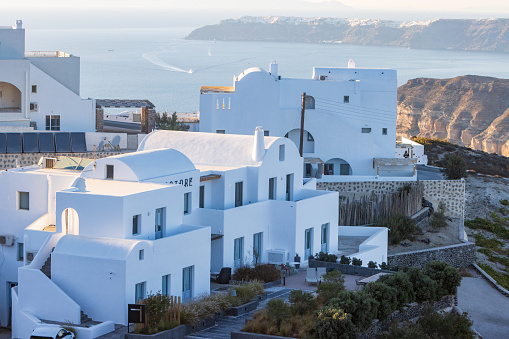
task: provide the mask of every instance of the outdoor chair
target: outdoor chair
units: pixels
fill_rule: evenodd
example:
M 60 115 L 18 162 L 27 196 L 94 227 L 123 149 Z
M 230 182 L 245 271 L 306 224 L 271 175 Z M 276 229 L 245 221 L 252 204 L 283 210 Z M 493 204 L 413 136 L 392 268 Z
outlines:
M 216 283 L 223 284 L 228 284 L 231 279 L 231 268 L 229 267 L 223 267 L 220 272 L 219 275 L 216 280 Z
M 307 275 L 305 279 L 305 280 L 309 286 L 310 283 L 314 283 L 317 284 L 318 282 L 317 275 L 316 271 L 317 272 L 315 268 L 307 268 Z

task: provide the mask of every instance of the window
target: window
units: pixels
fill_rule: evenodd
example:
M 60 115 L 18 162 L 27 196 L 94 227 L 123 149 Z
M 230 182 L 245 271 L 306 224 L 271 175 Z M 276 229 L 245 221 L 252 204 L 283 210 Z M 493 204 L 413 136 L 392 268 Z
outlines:
M 216 133 L 219 134 L 225 134 L 225 130 L 216 130 Z
M 144 249 L 140 249 L 142 250 L 139 250 L 139 258 L 140 262 L 142 260 L 144 260 Z
M 264 136 L 269 136 L 269 130 L 264 130 Z
M 279 161 L 284 161 L 285 159 L 285 145 L 280 145 L 279 148 Z
M 146 282 L 142 282 L 135 285 L 135 302 L 138 302 L 144 299 L 145 299 L 146 289 Z
M 272 178 L 269 178 L 269 188 L 268 199 L 271 200 L 276 200 L 276 177 Z
M 162 276 L 162 285 L 161 294 L 164 295 L 170 295 L 171 287 L 170 289 L 171 283 L 171 275 L 170 274 Z
M 29 210 L 29 192 L 18 192 L 18 209 L 21 210 Z
M 48 115 L 50 116 L 46 116 L 46 130 L 59 131 L 60 131 L 60 116 L 58 115 Z
M 292 174 L 288 174 L 286 177 L 286 199 L 287 201 L 291 201 L 293 197 L 293 179 L 294 175 Z
M 349 96 L 344 96 L 344 103 L 349 103 Z
M 193 285 L 193 267 L 195 266 L 191 266 L 183 269 L 182 284 L 182 301 L 186 301 L 191 299 L 193 295 L 192 291 Z
M 165 219 L 165 214 L 166 208 L 162 207 L 164 208 L 160 208 L 156 209 L 155 214 L 155 240 L 163 238 L 164 227 Z
M 201 185 L 199 191 L 199 208 L 204 208 L 204 202 L 205 186 L 203 185 Z
M 327 224 L 322 224 L 321 229 L 321 251 L 325 253 L 329 252 L 328 251 L 328 237 L 329 227 L 329 223 L 325 223 Z
M 37 93 L 37 85 L 32 85 L 31 88 L 31 93 Z
M 140 234 L 140 229 L 141 215 L 136 215 L 134 216 L 133 217 L 132 234 L 135 235 Z
M 310 134 L 312 133 L 307 132 L 307 141 L 314 142 L 314 139 L 312 135 Z
M 17 261 L 23 261 L 24 257 L 24 244 L 22 243 L 18 243 L 17 254 Z
M 371 128 L 362 128 L 361 131 L 363 133 L 371 133 Z
M 243 261 L 244 245 L 244 237 L 242 237 L 234 239 L 234 267 L 236 268 L 242 266 Z
M 382 128 L 382 135 L 387 135 L 387 128 Z
M 114 179 L 114 166 L 112 165 L 106 165 L 106 179 Z
M 324 163 L 324 175 L 334 175 L 334 164 L 330 164 L 326 163 L 325 165 Z
M 189 214 L 191 209 L 191 193 L 189 192 L 184 194 L 184 214 Z
M 243 205 L 243 182 L 239 182 L 235 183 L 235 207 L 238 207 Z
M 253 261 L 257 264 L 261 262 L 262 260 L 262 248 L 263 236 L 263 232 L 260 232 L 253 235 Z
M 313 232 L 313 228 L 310 228 L 305 230 L 305 244 L 304 251 L 305 259 L 306 259 L 313 253 L 312 249 L 312 245 L 313 241 L 312 238 Z
M 305 109 L 315 109 L 315 101 L 314 97 L 307 95 L 306 94 L 305 101 Z

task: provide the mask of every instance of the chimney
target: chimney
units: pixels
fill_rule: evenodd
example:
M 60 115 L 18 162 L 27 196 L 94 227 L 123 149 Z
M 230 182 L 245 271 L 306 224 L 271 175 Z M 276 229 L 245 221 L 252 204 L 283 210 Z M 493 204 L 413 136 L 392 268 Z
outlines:
M 255 130 L 254 141 L 252 157 L 253 161 L 257 161 L 255 162 L 261 161 L 265 154 L 264 134 L 264 130 L 261 126 L 257 126 Z
M 22 20 L 16 20 L 16 29 L 22 29 Z
M 356 66 L 355 67 L 355 63 L 354 59 L 349 59 L 348 64 L 348 68 L 355 68 Z
M 269 70 L 270 74 L 276 78 L 277 80 L 278 76 L 278 63 L 277 65 L 276 61 L 272 61 L 270 65 Z

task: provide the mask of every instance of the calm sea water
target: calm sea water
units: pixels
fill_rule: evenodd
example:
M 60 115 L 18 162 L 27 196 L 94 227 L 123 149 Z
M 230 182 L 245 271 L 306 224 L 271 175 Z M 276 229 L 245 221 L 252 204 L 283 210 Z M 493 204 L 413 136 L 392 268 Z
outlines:
M 235 75 L 250 67 L 256 66 L 267 69 L 271 61 L 276 60 L 279 65 L 279 75 L 290 78 L 311 78 L 313 66 L 329 67 L 346 67 L 350 58 L 355 59 L 357 67 L 374 68 L 392 68 L 398 70 L 398 84 L 404 84 L 408 79 L 420 77 L 446 78 L 470 74 L 509 78 L 509 54 L 457 51 L 423 50 L 389 47 L 319 44 L 260 42 L 187 41 L 183 39 L 192 28 L 168 29 L 122 29 L 26 30 L 26 50 L 61 50 L 81 57 L 81 97 L 144 99 L 152 100 L 158 111 L 196 112 L 199 106 L 199 89 L 203 85 L 231 86 Z

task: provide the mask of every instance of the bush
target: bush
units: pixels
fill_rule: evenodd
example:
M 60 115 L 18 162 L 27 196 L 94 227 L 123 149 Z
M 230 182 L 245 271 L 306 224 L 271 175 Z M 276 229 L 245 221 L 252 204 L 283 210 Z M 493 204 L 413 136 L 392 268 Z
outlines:
M 372 268 L 376 269 L 378 267 L 377 262 L 369 261 L 367 266 L 369 267 L 367 268 Z
M 316 310 L 317 304 L 316 300 L 314 298 L 312 293 L 303 292 L 302 290 L 292 290 L 289 297 L 289 301 L 292 307 L 290 311 L 294 314 L 304 315 L 304 314 L 312 312 Z
M 144 299 L 142 303 L 146 305 L 146 314 L 147 326 L 137 327 L 136 330 L 138 333 L 147 334 L 153 334 L 176 327 L 179 323 L 175 321 L 168 318 L 168 310 L 170 309 L 170 305 L 171 301 L 169 296 L 158 293 L 159 294 L 152 294 L 148 295 L 146 299 Z
M 377 318 L 380 320 L 384 320 L 397 309 L 398 305 L 397 294 L 397 290 L 381 282 L 373 282 L 364 287 L 363 292 L 372 296 L 379 304 L 377 311 Z
M 460 284 L 462 278 L 460 272 L 455 268 L 442 261 L 434 261 L 427 263 L 425 268 L 424 273 L 432 279 L 436 281 L 438 285 L 438 293 L 437 298 L 441 298 L 442 296 L 456 294 L 457 288 Z
M 354 257 L 352 260 L 352 265 L 357 266 L 362 266 L 362 260 Z
M 437 300 L 438 286 L 437 282 L 432 279 L 428 276 L 423 273 L 420 268 L 410 268 L 406 273 L 412 284 L 414 289 L 415 297 L 415 301 L 420 303 L 426 301 Z
M 252 281 L 246 284 L 240 285 L 233 285 L 230 287 L 230 291 L 234 289 L 236 292 L 236 297 L 234 297 L 232 301 L 233 305 L 237 307 L 241 305 L 245 304 L 253 300 L 258 295 L 263 293 L 264 289 L 262 283 L 258 281 Z
M 257 280 L 262 281 L 265 283 L 275 281 L 280 279 L 281 277 L 280 271 L 272 264 L 258 264 L 253 267 L 245 266 L 241 266 L 235 269 L 232 279 L 238 281 L 250 281 Z
M 317 290 L 318 298 L 321 304 L 325 304 L 329 300 L 338 296 L 338 294 L 345 290 L 344 283 L 344 279 L 342 276 L 340 271 L 331 271 L 323 276 L 324 281 L 320 284 L 318 286 Z
M 440 202 L 437 211 L 434 212 L 429 222 L 430 226 L 436 229 L 442 228 L 447 226 L 447 222 L 445 216 L 446 206 L 444 202 Z
M 328 283 L 333 283 L 344 284 L 344 279 L 340 271 L 338 270 L 333 270 L 323 275 L 323 282 Z
M 349 265 L 351 262 L 351 258 L 349 257 L 344 256 L 346 255 L 342 255 L 340 259 L 340 264 L 344 264 Z
M 501 204 L 505 206 L 509 206 L 509 201 L 508 199 L 504 199 L 499 201 L 500 203 Z
M 461 156 L 454 154 L 448 154 L 444 157 L 443 164 L 443 171 L 447 179 L 451 180 L 455 180 L 460 179 L 466 176 L 466 165 L 465 161 Z
M 333 254 L 323 253 L 325 252 L 319 252 L 319 253 L 315 255 L 314 259 L 320 261 L 331 262 L 336 263 L 337 261 L 337 256 Z
M 317 316 L 313 326 L 316 333 L 316 337 L 322 339 L 348 339 L 357 337 L 358 331 L 351 319 L 351 315 L 346 313 L 340 309 L 328 306 L 324 306 L 317 312 Z
M 394 215 L 378 222 L 377 226 L 381 227 L 385 227 L 389 229 L 388 235 L 390 244 L 395 245 L 399 243 L 404 239 L 414 234 L 418 229 L 415 225 L 414 221 L 409 217 L 402 215 Z
M 380 269 L 384 270 L 388 270 L 389 268 L 389 267 L 386 262 L 382 262 L 380 265 Z
M 360 329 L 367 329 L 372 325 L 372 321 L 376 318 L 379 303 L 370 295 L 363 292 L 345 291 L 338 294 L 337 298 L 330 299 L 327 303 L 327 306 L 341 309 L 352 316 L 352 322 Z
M 400 308 L 409 303 L 414 302 L 415 298 L 414 288 L 407 274 L 400 272 L 395 273 L 381 276 L 378 281 L 382 282 L 388 286 L 395 288 L 397 292 L 398 307 Z
M 286 304 L 284 300 L 275 298 L 277 299 L 272 299 L 267 302 L 266 308 L 267 316 L 271 319 L 275 321 L 278 332 L 280 330 L 282 321 L 290 317 L 290 307 Z

